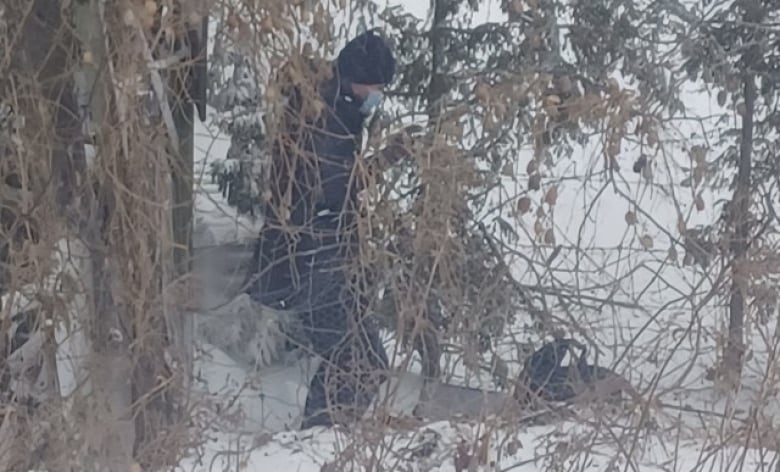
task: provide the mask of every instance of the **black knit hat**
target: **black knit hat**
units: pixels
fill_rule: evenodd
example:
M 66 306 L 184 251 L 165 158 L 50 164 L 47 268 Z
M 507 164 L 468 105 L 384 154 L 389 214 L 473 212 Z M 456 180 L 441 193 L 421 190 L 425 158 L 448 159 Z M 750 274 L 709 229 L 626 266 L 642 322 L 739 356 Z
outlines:
M 391 82 L 395 74 L 396 64 L 395 58 L 383 38 L 372 29 L 351 40 L 340 52 L 337 61 L 339 74 L 357 84 L 387 84 Z

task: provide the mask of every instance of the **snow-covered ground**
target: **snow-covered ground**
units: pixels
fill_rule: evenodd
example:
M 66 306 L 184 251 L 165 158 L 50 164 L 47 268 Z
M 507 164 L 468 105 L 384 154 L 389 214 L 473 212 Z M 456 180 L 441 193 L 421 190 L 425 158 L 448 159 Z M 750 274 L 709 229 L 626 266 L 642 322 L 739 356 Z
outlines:
M 656 221 L 636 232 L 652 235 L 657 242 L 652 251 L 639 247 L 637 234 L 625 224 L 626 196 L 609 190 L 601 192 L 596 179 L 587 184 L 562 184 L 554 217 L 561 244 L 589 248 L 584 255 L 566 249 L 552 270 L 556 277 L 576 277 L 566 270 L 579 265 L 575 282 L 586 295 L 624 302 L 624 306 L 571 314 L 601 348 L 600 363 L 607 365 L 623 357 L 613 366 L 642 390 L 655 383 L 654 395 L 659 404 L 647 411 L 653 421 L 642 420 L 638 413 L 609 419 L 588 411 L 541 426 L 512 424 L 439 422 L 424 425 L 362 426 L 353 431 L 315 429 L 303 432 L 295 431 L 313 364 L 312 359 L 286 358 L 267 368 L 255 369 L 208 344 L 201 344 L 196 374 L 211 413 L 220 412 L 202 449 L 180 464 L 181 471 L 251 470 L 264 471 L 282 467 L 300 471 L 331 470 L 355 470 L 340 460 L 393 470 L 469 470 L 455 464 L 472 455 L 482 458 L 488 469 L 526 471 L 576 469 L 584 471 L 621 470 L 777 470 L 774 412 L 778 411 L 773 390 L 765 391 L 774 378 L 772 347 L 777 336 L 775 320 L 750 332 L 752 355 L 740 393 L 735 397 L 723 396 L 706 377 L 706 370 L 715 364 L 715 341 L 725 319 L 723 309 L 710 301 L 700 313 L 691 308 L 703 295 L 703 291 L 688 298 L 703 274 L 667 261 L 668 247 L 662 232 L 676 232 L 677 211 L 668 197 L 660 191 L 641 193 L 636 182 L 626 183 L 625 188 Z M 197 189 L 196 210 L 200 246 L 242 240 L 255 234 L 256 223 L 234 215 L 205 171 Z M 224 158 L 230 139 L 201 124 L 197 124 L 196 171 L 203 171 L 211 160 Z M 474 385 L 474 379 L 465 379 L 463 366 L 455 366 L 453 381 Z M 517 275 L 522 282 L 533 282 L 532 274 L 518 264 Z M 563 175 L 582 174 L 582 165 L 561 169 Z M 594 201 L 593 212 L 583 215 L 583 201 Z M 710 209 L 693 217 L 705 222 L 714 210 Z M 516 355 L 508 345 L 501 354 L 513 359 Z M 752 407 L 756 409 L 751 423 L 743 421 Z M 691 199 L 678 198 L 690 208 Z M 520 325 L 516 334 L 524 335 Z
M 558 201 L 550 216 L 560 252 L 548 266 L 544 262 L 555 248 L 533 242 L 534 211 L 516 222 L 521 237 L 517 245 L 529 260 L 519 258 L 510 266 L 519 282 L 571 289 L 562 296 L 548 296 L 555 304 L 553 315 L 584 328 L 578 336 L 587 336 L 599 350 L 599 364 L 611 366 L 655 402 L 649 409 L 615 416 L 586 411 L 542 425 L 491 419 L 480 424 L 464 421 L 438 421 L 422 425 L 401 424 L 390 426 L 363 424 L 348 432 L 342 429 L 295 431 L 315 361 L 294 357 L 277 359 L 272 366 L 255 370 L 245 360 L 259 354 L 252 349 L 231 356 L 212 345 L 200 343 L 196 370 L 197 384 L 211 415 L 220 412 L 202 449 L 180 464 L 180 471 L 267 470 L 290 468 L 297 471 L 386 470 L 432 471 L 469 470 L 468 457 L 477 456 L 485 470 L 532 472 L 546 470 L 608 471 L 780 470 L 776 451 L 780 446 L 778 414 L 776 346 L 780 345 L 780 326 L 776 317 L 764 322 L 750 321 L 747 336 L 751 352 L 739 391 L 729 396 L 710 379 L 727 318 L 723 295 L 709 296 L 719 268 L 704 270 L 681 263 L 684 250 L 673 241 L 679 238 L 680 219 L 689 228 L 716 220 L 719 209 L 713 203 L 729 193 L 703 192 L 704 209 L 696 209 L 694 192 L 678 184 L 690 171 L 689 148 L 696 143 L 711 143 L 713 136 L 702 136 L 702 129 L 717 133 L 717 126 L 698 125 L 689 120 L 669 123 L 661 139 L 668 143 L 654 161 L 655 173 L 652 184 L 629 171 L 640 150 L 624 149 L 619 162 L 624 170 L 613 184 L 600 174 L 602 157 L 596 144 L 578 150 L 570 160 L 561 160 L 542 186 L 558 182 Z M 205 246 L 246 240 L 256 234 L 257 223 L 235 215 L 207 176 L 208 163 L 226 156 L 230 138 L 207 126 L 196 123 L 196 174 L 203 176 L 196 186 L 196 245 Z M 493 389 L 489 376 L 468 372 L 456 356 L 444 360 L 449 382 Z M 712 116 L 715 102 L 691 86 L 684 101 L 696 116 Z M 507 178 L 508 193 L 527 185 L 525 169 L 531 150 L 518 157 L 517 180 Z M 496 349 L 505 360 L 518 361 L 517 344 L 508 342 Z M 510 337 L 523 341 L 535 339 L 520 318 Z M 419 387 L 410 379 L 395 397 L 413 398 Z M 423 2 L 402 2 L 420 17 L 429 9 Z M 577 311 L 566 309 L 568 299 L 593 307 Z M 625 215 L 630 209 L 637 214 L 637 225 L 627 225 Z M 392 354 L 395 343 L 388 335 L 387 348 Z

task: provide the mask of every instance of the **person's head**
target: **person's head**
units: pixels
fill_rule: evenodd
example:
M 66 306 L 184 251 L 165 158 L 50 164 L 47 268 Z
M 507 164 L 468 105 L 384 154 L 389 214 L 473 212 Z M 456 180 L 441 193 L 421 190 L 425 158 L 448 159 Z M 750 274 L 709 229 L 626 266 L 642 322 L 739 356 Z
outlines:
M 396 63 L 395 59 L 384 39 L 373 29 L 357 36 L 348 43 L 340 52 L 337 61 L 339 76 L 349 84 L 351 94 L 362 102 L 364 111 L 368 112 L 382 101 L 384 87 L 392 81 L 395 75 Z

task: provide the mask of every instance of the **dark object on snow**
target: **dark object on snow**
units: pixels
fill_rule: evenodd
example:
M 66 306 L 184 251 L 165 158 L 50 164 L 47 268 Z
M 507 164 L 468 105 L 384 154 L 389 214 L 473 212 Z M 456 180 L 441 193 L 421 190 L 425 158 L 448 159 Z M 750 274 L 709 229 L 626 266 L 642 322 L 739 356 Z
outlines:
M 643 154 L 635 161 L 632 168 L 634 173 L 640 174 L 644 168 L 647 164 L 647 156 Z
M 518 387 L 515 392 L 515 398 L 523 404 L 532 403 L 536 399 L 552 402 L 570 401 L 589 390 L 593 390 L 601 382 L 609 382 L 604 387 L 603 396 L 616 400 L 620 398 L 621 393 L 635 393 L 628 382 L 610 369 L 587 363 L 586 348 L 582 343 L 569 338 L 561 338 L 545 344 L 531 355 L 525 363 Z M 562 365 L 567 352 L 572 356 L 572 363 L 566 366 Z
M 303 64 L 305 70 L 285 76 L 290 69 L 281 69 L 282 94 L 289 99 L 283 112 L 273 118 L 275 127 L 281 127 L 282 136 L 272 140 L 273 144 L 267 204 L 264 210 L 265 224 L 258 239 L 247 280 L 248 293 L 260 303 L 301 313 L 301 320 L 312 350 L 324 359 L 312 382 L 304 415 L 303 428 L 342 422 L 338 415 L 331 416 L 330 411 L 351 410 L 344 422 L 361 414 L 374 396 L 382 377 L 379 372 L 387 367 L 387 358 L 376 330 L 364 316 L 366 302 L 359 293 L 359 284 L 351 274 L 349 266 L 358 242 L 356 223 L 361 177 L 354 175 L 354 166 L 360 146 L 366 114 L 361 111 L 366 96 L 358 96 L 353 84 L 374 85 L 391 81 L 395 72 L 395 61 L 381 37 L 372 31 L 360 35 L 345 46 L 335 64 L 328 64 L 331 74 L 323 80 L 317 79 L 318 65 L 313 61 Z M 293 79 L 302 75 L 310 77 L 311 84 L 300 84 Z

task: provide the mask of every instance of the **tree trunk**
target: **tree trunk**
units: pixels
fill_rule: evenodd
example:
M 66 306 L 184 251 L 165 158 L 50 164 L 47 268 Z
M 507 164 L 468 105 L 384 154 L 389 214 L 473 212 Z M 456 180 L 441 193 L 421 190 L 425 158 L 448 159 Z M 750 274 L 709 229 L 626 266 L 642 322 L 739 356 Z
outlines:
M 172 186 L 173 200 L 172 221 L 173 227 L 175 276 L 180 279 L 190 274 L 192 266 L 192 233 L 194 166 L 194 106 L 183 89 L 178 87 L 179 95 L 174 97 L 173 116 L 180 142 L 178 155 L 174 156 L 174 164 L 172 168 Z M 193 317 L 183 313 L 177 313 L 172 332 L 172 339 L 185 370 L 190 375 L 192 368 L 192 355 L 194 330 Z
M 103 233 L 105 222 L 111 211 L 110 192 L 102 188 L 103 182 L 96 182 L 94 191 L 88 189 L 80 205 L 83 217 L 80 237 L 86 244 L 74 243 L 84 254 L 77 255 L 82 284 L 89 301 L 87 310 L 72 315 L 83 318 L 77 323 L 87 330 L 91 350 L 85 368 L 88 373 L 88 388 L 77 390 L 78 406 L 88 412 L 89 424 L 86 429 L 86 446 L 98 470 L 117 470 L 129 468 L 133 461 L 133 448 L 135 437 L 132 409 L 132 358 L 129 345 L 131 335 L 122 328 L 128 326 L 127 313 L 118 306 L 113 298 L 116 264 L 111 264 Z M 114 116 L 109 113 L 112 87 L 107 73 L 100 73 L 97 67 L 103 67 L 110 59 L 106 51 L 107 39 L 103 33 L 104 21 L 100 12 L 99 0 L 75 2 L 73 6 L 74 30 L 84 52 L 89 52 L 94 60 L 80 62 L 80 95 L 89 111 L 88 123 L 96 123 L 95 144 L 97 151 L 97 159 L 117 150 L 111 145 L 112 138 L 105 131 L 105 124 L 115 122 Z
M 433 12 L 433 18 L 430 35 L 432 53 L 431 70 L 431 76 L 426 95 L 428 114 L 428 124 L 429 132 L 435 135 L 441 127 L 441 119 L 449 86 L 443 66 L 446 50 L 447 40 L 445 30 L 448 20 L 448 14 L 453 9 L 452 0 L 433 0 L 432 4 Z M 423 376 L 425 382 L 420 397 L 420 406 L 431 399 L 433 385 L 441 376 L 441 351 L 436 328 L 428 320 L 429 316 L 428 309 L 430 305 L 426 301 L 430 295 L 426 293 L 419 297 L 421 305 L 420 312 L 424 320 L 419 324 L 420 329 L 413 329 L 413 346 L 420 356 Z M 426 192 L 435 191 L 423 182 L 424 189 L 418 198 L 424 199 Z M 412 280 L 416 280 L 413 274 Z
M 757 46 L 751 46 L 743 57 L 744 74 L 742 80 L 744 104 L 735 190 L 730 205 L 730 248 L 732 259 L 732 284 L 729 303 L 729 322 L 727 342 L 724 354 L 724 373 L 728 376 L 727 380 L 733 387 L 741 376 L 745 351 L 744 328 L 746 305 L 746 297 L 749 281 L 746 275 L 739 272 L 739 268 L 745 266 L 751 229 L 750 211 L 752 194 L 752 160 L 754 133 L 754 117 L 757 94 L 755 73 L 750 69 L 759 61 Z M 753 1 L 748 1 L 743 3 L 746 24 L 752 24 L 761 20 L 764 15 Z
M 12 2 L 7 13 L 21 24 L 11 48 L 10 74 L 29 82 L 23 84 L 27 92 L 13 105 L 26 121 L 24 141 L 28 148 L 23 165 L 33 168 L 32 178 L 45 180 L 51 171 L 56 190 L 54 201 L 56 215 L 65 215 L 77 194 L 78 175 L 83 169 L 84 159 L 72 64 L 76 34 L 96 57 L 102 54 L 102 36 L 99 29 L 100 22 L 95 19 L 96 7 L 79 2 L 73 5 L 74 18 L 63 17 L 66 10 L 58 0 L 34 0 L 18 11 Z M 74 235 L 75 227 L 83 227 L 88 234 L 94 229 L 93 200 L 87 198 L 89 204 L 75 212 L 80 224 L 72 224 L 73 245 L 76 249 L 75 260 L 62 260 L 71 269 L 75 299 L 65 316 L 73 315 L 73 323 L 62 322 L 59 316 L 53 318 L 59 323 L 54 337 L 67 325 L 84 327 L 79 355 L 69 357 L 64 344 L 54 356 L 60 392 L 69 396 L 71 408 L 63 411 L 62 419 L 70 420 L 72 428 L 77 420 L 81 438 L 51 437 L 43 444 L 38 444 L 38 434 L 47 434 L 44 420 L 35 425 L 42 430 L 33 437 L 24 437 L 29 462 L 52 459 L 65 468 L 63 461 L 75 460 L 88 470 L 126 470 L 130 466 L 132 439 L 126 439 L 128 431 L 119 419 L 129 417 L 126 353 L 115 356 L 100 355 L 91 349 L 99 344 L 90 342 L 102 339 L 97 333 L 98 321 L 110 320 L 114 310 L 98 309 L 95 280 L 90 276 L 103 262 L 101 257 L 90 253 L 79 241 L 88 241 L 90 236 L 83 234 Z M 62 226 L 71 226 L 66 216 L 49 223 L 43 228 L 59 236 Z M 88 93 L 93 112 L 102 117 L 106 108 L 97 92 L 94 97 Z M 88 87 L 98 82 L 94 69 L 81 75 L 82 83 Z M 52 456 L 59 453 L 56 442 L 71 450 L 77 456 Z M 50 289 L 44 280 L 37 280 L 44 295 Z M 46 402 L 45 406 L 56 406 L 56 402 Z M 76 31 L 68 25 L 72 18 Z M 76 365 L 68 365 L 67 360 L 74 361 Z M 51 129 L 51 135 L 43 134 Z
M 193 368 L 194 336 L 195 326 L 193 313 L 186 306 L 193 295 L 190 277 L 192 266 L 192 236 L 194 165 L 194 126 L 195 108 L 193 99 L 200 103 L 205 100 L 205 60 L 194 60 L 194 66 L 176 67 L 162 78 L 167 82 L 164 100 L 170 108 L 176 135 L 168 134 L 170 141 L 167 174 L 159 186 L 169 188 L 160 190 L 170 195 L 170 213 L 164 217 L 163 225 L 173 241 L 172 251 L 165 250 L 166 242 L 159 248 L 162 254 L 161 290 L 164 295 L 163 310 L 163 323 L 156 327 L 166 335 L 165 346 L 158 346 L 168 352 L 173 363 L 167 366 L 159 361 L 164 352 L 148 352 L 140 359 L 135 372 L 138 400 L 149 400 L 143 415 L 138 415 L 137 426 L 139 431 L 136 448 L 145 448 L 154 438 L 153 431 L 165 429 L 177 422 L 188 421 L 184 416 Z M 205 5 L 197 3 L 175 6 L 178 40 L 194 54 L 205 54 Z M 174 368 L 175 386 L 178 395 L 175 401 L 169 394 L 156 394 L 149 398 L 149 392 L 156 389 L 157 379 L 169 368 Z
M 742 126 L 738 170 L 735 189 L 731 204 L 732 218 L 732 238 L 730 246 L 732 257 L 732 283 L 729 302 L 729 322 L 727 343 L 724 356 L 724 366 L 729 374 L 732 382 L 741 376 L 745 348 L 744 341 L 744 324 L 747 286 L 749 282 L 744 275 L 739 273 L 738 268 L 743 266 L 747 254 L 750 229 L 751 182 L 753 135 L 753 116 L 756 90 L 753 76 L 744 80 L 745 106 L 745 113 L 742 119 Z
M 433 17 L 430 37 L 432 54 L 431 67 L 431 77 L 426 96 L 428 106 L 429 126 L 435 131 L 441 115 L 443 105 L 442 101 L 446 96 L 448 89 L 446 73 L 443 69 L 443 65 L 446 54 L 445 50 L 447 41 L 445 29 L 448 21 L 448 12 L 452 9 L 451 0 L 433 0 Z

